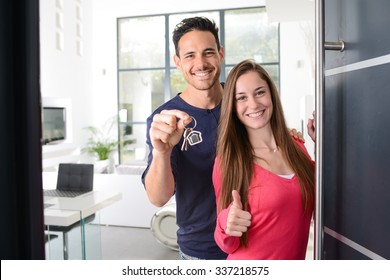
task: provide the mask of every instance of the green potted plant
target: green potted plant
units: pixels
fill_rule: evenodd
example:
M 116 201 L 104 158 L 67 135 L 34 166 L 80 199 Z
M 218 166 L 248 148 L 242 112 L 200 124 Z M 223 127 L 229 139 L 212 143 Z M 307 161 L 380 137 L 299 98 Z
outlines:
M 81 150 L 95 157 L 97 161 L 95 163 L 95 171 L 101 173 L 107 173 L 110 162 L 110 156 L 113 151 L 117 150 L 119 141 L 112 136 L 113 129 L 116 123 L 116 116 L 110 119 L 100 128 L 92 126 L 85 127 L 89 134 L 88 140 L 85 147 Z

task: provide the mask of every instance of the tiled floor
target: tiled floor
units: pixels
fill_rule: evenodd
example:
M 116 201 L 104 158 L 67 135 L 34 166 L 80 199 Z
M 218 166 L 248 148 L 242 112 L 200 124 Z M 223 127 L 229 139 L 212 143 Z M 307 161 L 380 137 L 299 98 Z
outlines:
M 150 229 L 125 227 L 101 226 L 102 250 L 102 259 L 107 260 L 147 260 L 145 259 L 154 260 L 174 260 L 178 259 L 178 252 L 168 248 L 158 242 L 154 237 Z
M 178 252 L 167 247 L 159 243 L 154 237 L 150 229 L 144 228 L 137 228 L 110 226 L 90 225 L 86 230 L 86 235 L 88 235 L 86 247 L 87 259 L 120 260 L 174 260 L 178 259 Z M 69 259 L 80 259 L 82 253 L 80 249 L 80 230 L 76 229 L 69 233 Z M 60 234 L 54 239 L 47 243 L 47 258 L 56 259 L 63 259 L 62 242 L 62 235 Z M 307 255 L 305 259 L 313 259 L 313 229 L 310 233 Z M 99 235 L 101 238 L 101 247 L 97 247 L 98 241 Z
M 158 243 L 153 236 L 152 232 L 148 229 L 133 228 L 113 227 L 106 226 L 101 228 L 102 244 L 102 258 L 108 260 L 119 260 L 123 259 L 134 260 L 146 259 L 165 260 L 174 260 L 178 258 L 178 253 Z M 312 225 L 309 238 L 308 251 L 307 249 L 306 259 L 309 260 L 313 259 L 313 223 Z

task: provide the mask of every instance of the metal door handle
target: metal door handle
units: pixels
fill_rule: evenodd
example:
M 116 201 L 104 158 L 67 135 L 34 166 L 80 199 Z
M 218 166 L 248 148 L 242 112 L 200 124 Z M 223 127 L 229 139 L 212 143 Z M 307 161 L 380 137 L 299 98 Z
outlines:
M 324 14 L 324 7 L 323 0 L 316 0 L 315 5 L 315 24 L 316 28 L 315 45 L 315 56 L 316 64 L 315 79 L 316 91 L 315 96 L 316 100 L 315 104 L 316 112 L 316 131 L 315 154 L 315 159 L 316 163 L 315 170 L 316 183 L 315 190 L 314 233 L 314 259 L 318 260 L 322 259 L 323 243 L 323 166 L 322 162 L 323 158 L 322 150 L 323 146 L 323 126 L 324 82 L 324 57 L 325 53 L 324 34 L 324 26 L 323 22 Z
M 345 44 L 344 41 L 341 40 L 337 42 L 325 42 L 324 45 L 324 49 L 327 50 L 333 50 L 343 52 L 345 48 Z

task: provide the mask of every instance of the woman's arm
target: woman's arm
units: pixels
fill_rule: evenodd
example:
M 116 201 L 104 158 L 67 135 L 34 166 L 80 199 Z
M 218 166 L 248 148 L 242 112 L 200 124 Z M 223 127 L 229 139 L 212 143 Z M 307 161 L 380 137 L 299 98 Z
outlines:
M 217 213 L 217 217 L 216 226 L 214 234 L 214 238 L 218 246 L 225 252 L 229 254 L 232 253 L 238 249 L 240 245 L 240 237 L 227 234 L 226 230 L 227 228 L 229 212 L 230 212 L 232 205 L 227 208 L 220 210 L 220 203 L 219 198 L 222 185 L 222 179 L 219 166 L 219 162 L 218 157 L 215 161 L 212 176 L 216 198 Z

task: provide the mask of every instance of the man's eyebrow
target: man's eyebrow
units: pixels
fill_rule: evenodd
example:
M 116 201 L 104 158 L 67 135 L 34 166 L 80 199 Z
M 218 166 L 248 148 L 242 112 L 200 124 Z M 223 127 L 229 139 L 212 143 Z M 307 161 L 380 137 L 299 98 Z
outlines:
M 183 54 L 184 56 L 187 55 L 193 54 L 196 52 L 192 51 L 189 51 Z

